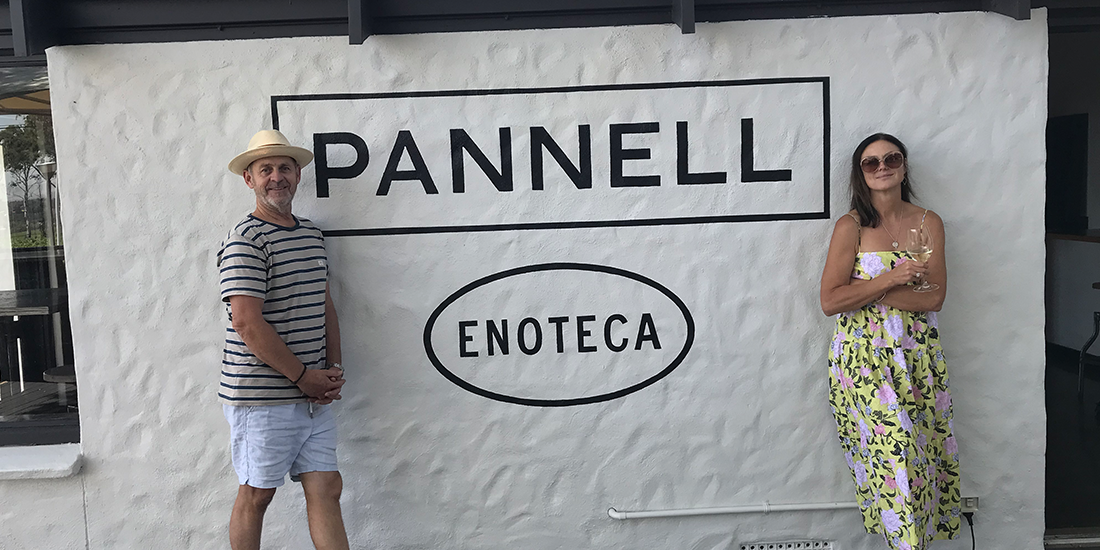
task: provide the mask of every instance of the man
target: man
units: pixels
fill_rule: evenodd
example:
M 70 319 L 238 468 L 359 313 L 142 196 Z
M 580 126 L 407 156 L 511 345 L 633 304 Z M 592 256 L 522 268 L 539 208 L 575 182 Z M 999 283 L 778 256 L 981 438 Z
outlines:
M 229 171 L 242 177 L 256 195 L 256 210 L 231 229 L 218 254 L 222 300 L 227 303 L 228 318 L 219 395 L 230 427 L 232 460 L 240 485 L 230 520 L 230 540 L 233 550 L 259 550 L 263 515 L 286 474 L 303 484 L 311 539 L 318 550 L 349 548 L 339 503 L 343 483 L 336 464 L 336 426 L 329 404 L 339 398 L 343 377 L 338 320 L 328 287 L 328 265 L 321 232 L 308 220 L 293 216 L 290 208 L 304 166 L 313 160 L 312 151 L 291 145 L 279 131 L 263 130 L 253 136 L 246 151 L 229 162 Z

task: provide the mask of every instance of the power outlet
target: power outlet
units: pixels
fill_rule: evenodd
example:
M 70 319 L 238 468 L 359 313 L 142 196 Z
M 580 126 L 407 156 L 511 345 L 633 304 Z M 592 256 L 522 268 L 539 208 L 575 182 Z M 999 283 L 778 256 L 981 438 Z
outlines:
M 979 507 L 979 497 L 975 496 L 964 496 L 961 500 L 961 511 L 964 513 L 973 513 L 978 511 Z

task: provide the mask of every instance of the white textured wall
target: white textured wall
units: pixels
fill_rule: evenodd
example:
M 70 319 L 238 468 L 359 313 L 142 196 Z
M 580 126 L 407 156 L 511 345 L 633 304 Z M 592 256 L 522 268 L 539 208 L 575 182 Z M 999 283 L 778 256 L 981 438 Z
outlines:
M 488 88 L 812 76 L 831 77 L 833 218 L 844 211 L 846 156 L 863 135 L 884 129 L 908 142 L 920 197 L 947 220 L 951 290 L 941 320 L 951 370 L 965 493 L 983 496 L 977 527 L 984 548 L 1040 548 L 1043 529 L 1043 129 L 1046 117 L 1046 12 L 1026 22 L 981 13 L 704 24 L 688 37 L 669 26 L 372 37 L 361 47 L 337 38 L 54 48 L 49 53 L 70 280 L 71 308 L 81 396 L 88 538 L 91 548 L 221 548 L 236 483 L 228 465 L 227 430 L 215 397 L 223 314 L 217 300 L 214 252 L 229 223 L 251 209 L 251 194 L 223 167 L 255 130 L 270 124 L 270 97 L 282 94 Z M 345 515 L 354 545 L 361 548 L 732 548 L 740 541 L 810 537 L 834 540 L 844 549 L 880 548 L 879 537 L 862 534 L 856 511 L 616 522 L 605 510 L 851 500 L 853 492 L 828 411 L 824 351 L 831 328 L 816 300 L 831 220 L 631 228 L 332 238 L 329 244 L 350 380 L 339 407 Z M 428 363 L 421 340 L 425 320 L 440 301 L 471 280 L 508 268 L 552 260 L 612 265 L 653 278 L 682 297 L 698 324 L 694 346 L 682 365 L 664 380 L 622 399 L 579 407 L 531 408 L 480 398 L 448 382 Z M 308 546 L 299 488 L 279 494 L 268 516 L 267 548 Z M 45 547 L 73 547 L 75 534 L 61 533 Z M 524 299 L 489 294 L 488 307 Z M 21 525 L 35 524 L 36 514 L 15 511 Z M 63 495 L 69 482 L 42 483 Z M 548 115 L 572 121 L 573 113 L 561 109 Z M 310 213 L 324 225 L 324 208 Z
M 82 496 L 82 480 L 76 477 L 71 478 L 47 480 L 31 479 L 15 480 L 0 482 L 0 523 L 3 527 L 0 537 L 0 547 L 13 550 L 18 549 L 47 548 L 61 550 L 76 550 L 86 548 L 86 533 L 85 508 Z

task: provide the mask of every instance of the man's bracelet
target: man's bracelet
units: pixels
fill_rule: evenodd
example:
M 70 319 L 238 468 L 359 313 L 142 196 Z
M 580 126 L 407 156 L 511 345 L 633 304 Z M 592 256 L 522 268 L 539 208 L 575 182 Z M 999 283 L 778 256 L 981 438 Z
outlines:
M 303 365 L 303 370 L 301 374 L 292 382 L 293 384 L 297 385 L 299 381 L 303 378 L 308 368 Z

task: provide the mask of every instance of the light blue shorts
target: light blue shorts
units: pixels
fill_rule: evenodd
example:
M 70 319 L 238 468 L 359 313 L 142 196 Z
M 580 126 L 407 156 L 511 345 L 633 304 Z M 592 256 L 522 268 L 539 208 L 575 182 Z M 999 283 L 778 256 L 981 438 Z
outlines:
M 241 484 L 257 488 L 275 488 L 283 485 L 285 476 L 290 473 L 292 481 L 298 481 L 299 474 L 317 471 L 337 471 L 336 451 L 337 433 L 334 415 L 328 405 L 312 405 L 312 416 L 309 403 L 256 406 L 235 406 L 223 404 L 223 412 L 230 425 L 232 462 Z

